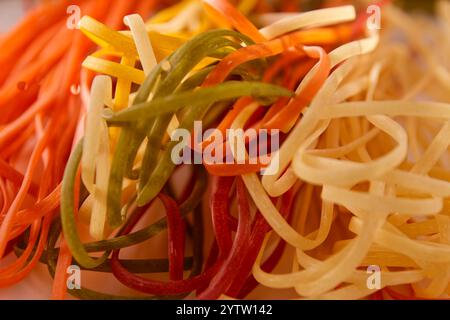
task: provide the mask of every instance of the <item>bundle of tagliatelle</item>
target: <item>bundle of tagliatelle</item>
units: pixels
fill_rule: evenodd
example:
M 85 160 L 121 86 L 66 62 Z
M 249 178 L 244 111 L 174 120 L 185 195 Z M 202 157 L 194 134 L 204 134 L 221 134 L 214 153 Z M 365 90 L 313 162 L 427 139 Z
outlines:
M 446 299 L 450 294 L 450 3 L 436 0 L 434 13 L 407 12 L 390 1 L 318 1 L 315 8 L 307 1 L 206 0 L 166 1 L 77 1 L 82 16 L 75 31 L 66 27 L 68 1 L 60 0 L 39 5 L 13 30 L 0 38 L 0 287 L 11 287 L 26 278 L 38 264 L 46 264 L 53 281 L 52 298 L 111 299 Z M 82 272 L 72 280 L 68 269 Z

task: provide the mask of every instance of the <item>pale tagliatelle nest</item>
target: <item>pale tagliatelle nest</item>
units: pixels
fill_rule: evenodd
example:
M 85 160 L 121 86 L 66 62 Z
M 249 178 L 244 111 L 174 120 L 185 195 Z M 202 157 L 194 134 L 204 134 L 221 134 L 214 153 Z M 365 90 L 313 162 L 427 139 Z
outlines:
M 331 299 L 356 299 L 365 297 L 374 292 L 367 283 L 367 266 L 379 266 L 381 271 L 381 287 L 411 284 L 416 297 L 438 298 L 449 294 L 450 268 L 450 176 L 449 168 L 450 120 L 450 79 L 448 55 L 450 51 L 450 5 L 446 2 L 440 2 L 438 19 L 409 16 L 392 6 L 386 7 L 379 43 L 376 37 L 343 46 L 330 53 L 331 60 L 338 66 L 304 114 L 302 121 L 292 130 L 280 151 L 281 166 L 276 177 L 266 176 L 260 181 L 256 175 L 245 175 L 243 179 L 256 205 L 275 230 L 266 242 L 253 269 L 254 276 L 264 286 L 272 288 L 294 288 L 299 295 L 305 297 Z M 260 267 L 262 256 L 281 238 L 295 249 L 295 254 L 284 258 L 292 260 L 292 272 L 282 274 L 266 273 Z M 292 226 L 286 223 L 268 197 L 282 195 L 295 184 L 299 185 L 298 213 Z M 253 110 L 247 110 L 234 125 L 241 127 Z

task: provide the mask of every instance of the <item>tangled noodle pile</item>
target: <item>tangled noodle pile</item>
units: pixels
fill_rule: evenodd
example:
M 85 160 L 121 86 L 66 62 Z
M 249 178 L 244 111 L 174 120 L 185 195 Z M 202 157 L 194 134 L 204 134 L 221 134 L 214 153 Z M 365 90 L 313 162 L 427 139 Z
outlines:
M 450 2 L 432 1 L 434 14 L 410 13 L 391 1 L 241 1 L 211 0 L 159 1 L 53 0 L 37 5 L 13 30 L 0 36 L 0 253 L 0 288 L 10 287 L 26 278 L 39 263 L 46 264 L 53 279 L 53 299 L 63 299 L 68 294 L 81 299 L 234 299 L 257 298 L 300 299 L 441 299 L 450 295 Z M 256 129 L 279 133 L 279 147 L 259 151 L 260 157 L 252 162 L 250 133 Z M 201 142 L 193 139 L 182 145 L 174 138 L 181 129 L 193 133 L 199 120 L 205 129 L 216 129 Z M 195 157 L 209 153 L 221 159 L 232 157 L 234 164 L 208 160 L 179 164 L 172 159 L 181 150 Z M 82 289 L 67 289 L 67 269 L 76 263 L 82 270 Z M 75 3 L 83 14 L 77 29 L 67 28 L 67 7 Z M 371 287 L 369 270 L 379 269 L 381 282 Z M 119 283 L 133 290 L 124 296 L 112 288 Z M 225 134 L 231 129 L 245 133 L 232 140 Z M 256 139 L 265 143 L 276 138 L 272 135 Z M 242 154 L 236 145 L 247 147 Z

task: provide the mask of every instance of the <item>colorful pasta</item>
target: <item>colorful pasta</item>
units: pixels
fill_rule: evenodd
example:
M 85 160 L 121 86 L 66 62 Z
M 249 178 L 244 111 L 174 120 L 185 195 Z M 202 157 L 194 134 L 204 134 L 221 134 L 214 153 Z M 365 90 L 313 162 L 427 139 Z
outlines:
M 304 1 L 204 0 L 165 1 L 75 0 L 83 14 L 75 30 L 65 28 L 67 0 L 38 4 L 20 24 L 0 39 L 0 288 L 12 287 L 27 277 L 38 263 L 46 264 L 53 279 L 52 299 L 65 299 L 68 294 L 81 299 L 343 299 L 446 299 L 450 294 L 450 61 L 450 3 L 436 0 L 433 12 L 412 13 L 401 7 L 400 1 L 379 1 L 371 17 L 367 1 L 317 1 L 317 8 L 305 11 Z M 67 268 L 74 265 L 85 272 L 101 273 L 131 289 L 128 296 L 83 280 L 80 289 L 67 288 Z M 371 269 L 380 273 L 379 284 L 368 283 Z

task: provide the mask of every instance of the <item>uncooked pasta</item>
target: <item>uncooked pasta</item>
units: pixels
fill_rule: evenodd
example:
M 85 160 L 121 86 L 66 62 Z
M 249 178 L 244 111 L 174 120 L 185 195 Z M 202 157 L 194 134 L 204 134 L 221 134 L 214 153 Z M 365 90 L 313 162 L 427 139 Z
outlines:
M 407 8 L 402 1 L 316 1 L 313 8 L 304 1 L 206 0 L 162 1 L 74 0 L 83 14 L 73 30 L 66 27 L 68 0 L 38 3 L 13 30 L 0 36 L 0 287 L 12 291 L 20 281 L 26 283 L 40 263 L 46 265 L 53 280 L 51 298 L 108 299 L 386 299 L 447 299 L 450 294 L 450 24 L 450 2 L 432 0 L 433 8 L 412 0 Z M 67 287 L 68 269 L 74 265 L 82 270 L 80 288 Z

